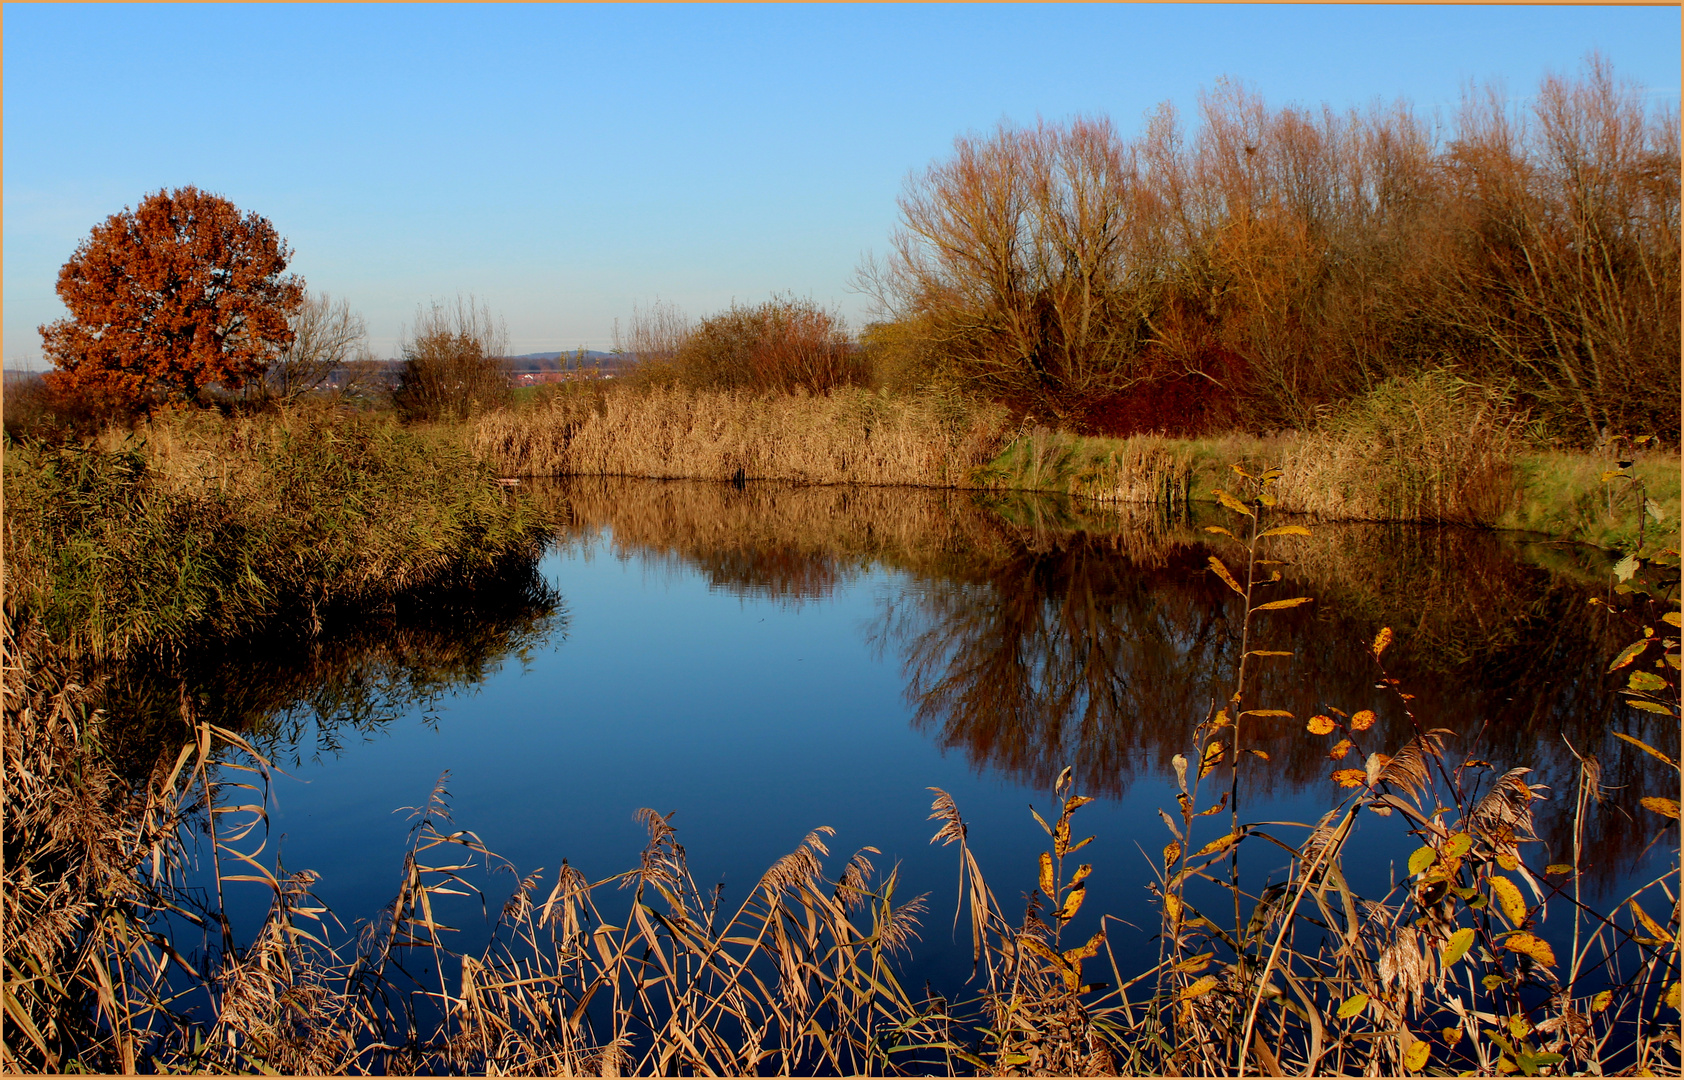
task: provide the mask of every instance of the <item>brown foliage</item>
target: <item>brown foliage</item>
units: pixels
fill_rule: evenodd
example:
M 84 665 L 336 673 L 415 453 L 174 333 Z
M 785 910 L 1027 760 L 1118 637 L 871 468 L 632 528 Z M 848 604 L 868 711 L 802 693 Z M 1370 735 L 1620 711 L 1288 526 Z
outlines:
M 827 393 L 839 387 L 859 385 L 866 381 L 865 365 L 850 340 L 843 319 L 808 300 L 778 296 L 754 306 L 736 305 L 691 327 L 675 309 L 656 304 L 648 313 L 634 316 L 632 337 L 644 347 L 638 349 L 640 362 L 649 366 L 643 381 L 656 384 L 679 384 L 688 390 Z
M 294 338 L 287 320 L 303 301 L 303 283 L 294 275 L 282 276 L 292 254 L 269 221 L 255 213 L 243 214 L 228 200 L 190 187 L 154 193 L 95 227 L 60 271 L 57 291 L 72 316 L 41 327 L 44 354 L 59 370 L 47 376 L 56 391 L 87 394 L 129 403 L 196 399 L 202 389 L 217 384 L 234 390 L 261 376 L 273 358 Z
M 487 304 L 476 305 L 473 297 L 459 297 L 453 307 L 435 301 L 430 307 L 418 310 L 412 338 L 402 347 L 404 363 L 392 401 L 402 415 L 414 419 L 467 418 L 476 408 L 493 407 L 507 403 L 511 395 L 506 362 L 507 332 L 500 320 L 494 320 Z

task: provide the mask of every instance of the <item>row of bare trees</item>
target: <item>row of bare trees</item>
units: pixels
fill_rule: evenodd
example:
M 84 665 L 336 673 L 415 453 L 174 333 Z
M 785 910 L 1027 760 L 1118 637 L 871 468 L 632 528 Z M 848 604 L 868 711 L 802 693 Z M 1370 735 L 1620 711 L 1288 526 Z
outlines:
M 1172 107 L 1160 106 L 1137 138 L 1125 139 L 1102 117 L 958 138 L 953 156 L 908 181 L 891 253 L 859 274 L 885 321 L 865 336 L 875 366 L 902 381 L 950 380 L 1071 426 L 1116 430 L 1299 426 L 1313 421 L 1319 408 L 1398 376 L 1438 367 L 1509 392 L 1566 438 L 1592 438 L 1604 430 L 1678 432 L 1679 350 L 1679 132 L 1677 108 L 1653 105 L 1593 56 L 1578 78 L 1547 77 L 1525 109 L 1488 90 L 1470 89 L 1449 124 L 1431 123 L 1405 103 L 1348 112 L 1267 107 L 1257 95 L 1226 81 L 1202 97 L 1198 129 L 1189 141 Z

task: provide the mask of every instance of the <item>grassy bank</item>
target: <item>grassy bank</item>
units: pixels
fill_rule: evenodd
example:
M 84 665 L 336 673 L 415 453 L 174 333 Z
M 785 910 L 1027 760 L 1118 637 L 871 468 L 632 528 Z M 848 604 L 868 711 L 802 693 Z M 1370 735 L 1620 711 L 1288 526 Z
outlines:
M 728 481 L 733 479 L 1062 492 L 1096 502 L 1178 505 L 1213 501 L 1212 489 L 1233 487 L 1232 463 L 1284 469 L 1276 494 L 1279 509 L 1329 520 L 1442 522 L 1536 531 L 1564 539 L 1634 550 L 1643 503 L 1625 478 L 1601 479 L 1615 464 L 1613 453 L 1534 451 L 1520 417 L 1484 391 L 1431 372 L 1415 379 L 1390 383 L 1328 415 L 1309 431 L 1194 438 L 1142 436 L 1120 439 L 1079 436 L 1041 426 L 1010 425 L 1004 412 L 949 396 L 893 396 L 847 389 L 828 395 L 763 395 L 659 389 L 567 392 L 526 409 L 493 411 L 476 421 L 474 448 L 502 475 L 612 475 Z M 1647 550 L 1678 543 L 1679 483 L 1677 452 L 1642 450 L 1634 463 L 1652 510 L 1642 535 Z
M 16 627 L 38 620 L 48 638 L 70 653 L 95 659 L 251 630 L 259 624 L 288 618 L 314 628 L 326 607 L 380 604 L 405 591 L 465 582 L 514 556 L 530 554 L 544 526 L 527 499 L 507 494 L 463 443 L 459 428 L 402 428 L 387 418 L 301 411 L 234 418 L 203 412 L 170 413 L 130 431 L 113 431 L 90 444 L 9 443 L 5 457 L 7 618 Z

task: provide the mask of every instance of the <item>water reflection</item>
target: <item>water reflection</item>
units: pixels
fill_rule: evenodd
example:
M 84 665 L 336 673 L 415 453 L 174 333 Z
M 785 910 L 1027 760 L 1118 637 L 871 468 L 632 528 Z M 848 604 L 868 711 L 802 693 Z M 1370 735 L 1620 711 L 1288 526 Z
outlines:
M 567 617 L 560 595 L 542 578 L 535 560 L 521 560 L 472 588 L 434 590 L 405 597 L 380 610 L 330 614 L 318 634 L 279 631 L 180 656 L 142 659 L 105 672 L 104 708 L 112 714 L 134 718 L 119 731 L 118 759 L 146 765 L 182 737 L 180 704 L 184 695 L 199 714 L 246 735 L 258 750 L 281 766 L 339 753 L 347 740 L 370 737 L 391 720 L 417 710 L 430 719 L 443 697 L 479 683 L 512 659 L 526 664 L 534 651 L 565 637 Z
M 1143 508 L 1096 508 L 1057 498 L 911 490 L 718 485 L 593 479 L 560 482 L 540 488 L 574 544 L 593 544 L 606 528 L 617 555 L 693 568 L 724 591 L 797 603 L 818 598 L 873 564 L 905 571 L 866 631 L 874 645 L 901 664 L 916 727 L 975 766 L 1044 790 L 1064 765 L 1075 762 L 1086 790 L 1119 797 L 1140 776 L 1163 778 L 1196 721 L 1229 692 L 1238 658 L 1239 600 L 1209 574 L 1203 521 L 1171 521 Z M 1265 661 L 1248 706 L 1289 709 L 1299 721 L 1257 721 L 1247 738 L 1272 758 L 1252 773 L 1247 800 L 1328 784 L 1327 740 L 1305 735 L 1302 718 L 1327 708 L 1376 710 L 1382 718 L 1364 749 L 1389 749 L 1407 740 L 1411 725 L 1398 698 L 1380 687 L 1366 645 L 1384 624 L 1398 633 L 1387 666 L 1411 694 L 1418 723 L 1456 732 L 1451 752 L 1536 770 L 1531 778 L 1561 793 L 1540 815 L 1541 834 L 1557 856 L 1571 850 L 1569 813 L 1578 767 L 1567 746 L 1599 755 L 1611 804 L 1591 821 L 1587 841 L 1603 875 L 1617 874 L 1649 839 L 1636 799 L 1665 783 L 1646 757 L 1608 736 L 1609 727 L 1635 724 L 1602 668 L 1624 641 L 1585 601 L 1601 573 L 1600 554 L 1531 545 L 1468 529 L 1330 524 L 1276 546 L 1290 589 L 1316 597 L 1317 604 L 1267 617 L 1258 647 L 1293 651 L 1292 658 Z

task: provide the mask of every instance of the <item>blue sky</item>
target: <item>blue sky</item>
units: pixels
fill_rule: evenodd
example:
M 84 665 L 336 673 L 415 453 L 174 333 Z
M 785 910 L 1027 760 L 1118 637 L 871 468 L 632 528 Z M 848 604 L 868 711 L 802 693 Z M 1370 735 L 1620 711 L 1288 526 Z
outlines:
M 1192 121 L 1199 93 L 1224 75 L 1248 83 L 1270 102 L 1345 107 L 1401 97 L 1449 114 L 1468 80 L 1501 80 L 1515 96 L 1529 95 L 1545 71 L 1575 72 L 1587 51 L 1601 50 L 1619 75 L 1676 104 L 1680 85 L 1680 10 L 1676 7 L 1057 5 L 822 6 L 260 5 L 5 5 L 3 19 L 4 352 L 7 366 L 41 365 L 37 325 L 64 314 L 53 292 L 57 270 L 94 224 L 160 188 L 194 184 L 270 218 L 295 250 L 294 268 L 312 288 L 348 298 L 368 319 L 372 347 L 388 355 L 419 302 L 473 292 L 506 319 L 515 352 L 609 345 L 614 321 L 659 296 L 697 316 L 785 291 L 836 307 L 858 324 L 866 304 L 847 285 L 864 252 L 885 250 L 904 179 L 950 152 L 954 136 L 1012 122 L 1105 112 L 1127 136 L 1165 99 Z

